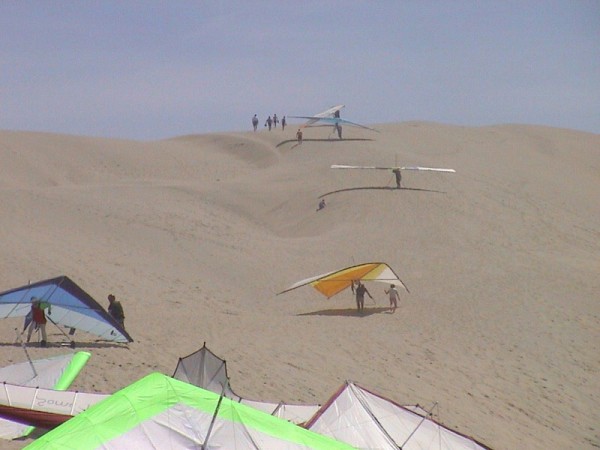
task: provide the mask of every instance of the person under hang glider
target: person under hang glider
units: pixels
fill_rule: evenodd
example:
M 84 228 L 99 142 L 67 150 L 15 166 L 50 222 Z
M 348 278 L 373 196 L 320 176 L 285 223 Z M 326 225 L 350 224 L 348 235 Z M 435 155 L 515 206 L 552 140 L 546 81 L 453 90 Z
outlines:
M 365 282 L 365 281 L 382 282 L 387 284 L 393 283 L 404 288 L 409 293 L 407 286 L 402 282 L 388 264 L 380 262 L 370 262 L 344 268 L 331 272 L 311 277 L 297 282 L 277 294 L 277 295 L 285 293 L 303 286 L 310 285 L 326 297 L 329 298 L 351 287 L 358 281 Z
M 453 173 L 457 172 L 453 169 L 441 168 L 434 168 L 415 166 L 392 167 L 372 166 L 363 166 L 347 165 L 335 164 L 330 166 L 333 169 L 362 169 L 385 170 L 391 170 L 395 176 L 396 186 L 399 190 L 402 188 L 402 176 L 401 171 L 405 170 L 420 171 L 445 172 L 443 173 Z
M 306 119 L 307 121 L 302 127 L 333 127 L 334 132 L 338 134 L 339 139 L 342 139 L 342 125 L 346 125 L 361 128 L 372 131 L 379 132 L 378 130 L 364 125 L 340 118 L 340 110 L 346 106 L 344 105 L 338 105 L 311 116 L 287 116 L 290 118 Z
M 15 317 L 26 317 L 32 309 L 30 300 L 33 296 L 43 304 L 49 304 L 52 308 L 52 314 L 45 317 L 52 323 L 70 340 L 76 331 L 81 331 L 95 336 L 100 340 L 125 343 L 134 341 L 125 330 L 106 310 L 78 285 L 65 275 L 41 281 L 6 291 L 0 293 L 0 319 Z M 68 329 L 69 337 L 65 333 L 64 328 Z

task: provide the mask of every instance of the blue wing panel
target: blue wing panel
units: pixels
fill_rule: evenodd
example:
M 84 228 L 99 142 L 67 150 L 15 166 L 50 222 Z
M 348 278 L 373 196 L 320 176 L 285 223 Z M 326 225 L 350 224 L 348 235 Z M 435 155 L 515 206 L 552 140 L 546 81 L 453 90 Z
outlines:
M 52 279 L 42 281 L 8 291 L 0 293 L 0 318 L 17 317 L 27 316 L 31 308 L 31 298 L 35 297 L 51 305 L 46 315 L 49 321 L 68 327 L 84 331 L 97 336 L 102 339 L 118 342 L 132 342 L 133 340 L 128 334 L 92 297 L 66 276 L 62 276 Z

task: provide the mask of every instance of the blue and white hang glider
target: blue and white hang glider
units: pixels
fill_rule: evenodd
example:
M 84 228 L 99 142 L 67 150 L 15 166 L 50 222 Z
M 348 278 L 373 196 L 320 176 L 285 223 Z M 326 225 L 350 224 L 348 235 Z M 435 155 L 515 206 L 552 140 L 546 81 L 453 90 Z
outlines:
M 124 328 L 109 315 L 107 311 L 79 286 L 65 275 L 55 278 L 38 282 L 0 293 L 0 319 L 15 317 L 26 317 L 31 309 L 32 298 L 50 305 L 46 313 L 47 321 L 57 325 L 63 331 L 61 327 L 69 329 L 69 340 L 79 330 L 97 336 L 100 340 L 125 343 L 134 341 Z
M 319 127 L 317 126 L 333 127 L 336 132 L 341 139 L 341 130 L 343 125 L 358 127 L 372 131 L 379 132 L 373 128 L 360 124 L 343 119 L 340 116 L 340 110 L 346 106 L 344 105 L 337 105 L 312 116 L 288 116 L 292 118 L 306 119 L 308 121 L 301 126 L 306 127 Z

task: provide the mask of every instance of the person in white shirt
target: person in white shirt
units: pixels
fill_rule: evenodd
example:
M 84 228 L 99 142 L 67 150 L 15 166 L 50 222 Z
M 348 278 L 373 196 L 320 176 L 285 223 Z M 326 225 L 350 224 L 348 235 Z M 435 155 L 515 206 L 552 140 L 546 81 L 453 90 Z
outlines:
M 394 284 L 391 284 L 389 290 L 385 290 L 384 292 L 389 295 L 390 307 L 390 311 L 393 313 L 397 307 L 399 299 L 400 299 L 399 294 Z

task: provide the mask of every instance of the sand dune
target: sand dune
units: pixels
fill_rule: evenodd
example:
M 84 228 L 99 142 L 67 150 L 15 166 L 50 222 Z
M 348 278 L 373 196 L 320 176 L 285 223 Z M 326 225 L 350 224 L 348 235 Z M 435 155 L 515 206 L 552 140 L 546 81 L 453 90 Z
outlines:
M 497 449 L 595 448 L 600 446 L 600 302 L 600 135 L 520 124 L 475 128 L 413 122 L 379 125 L 380 133 L 345 128 L 345 141 L 332 140 L 327 129 L 308 129 L 301 147 L 294 142 L 295 129 L 176 137 L 154 143 L 25 132 L 0 131 L 0 229 L 3 246 L 0 258 L 0 291 L 65 273 L 103 304 L 111 291 L 124 303 L 127 329 L 136 341 L 124 348 L 80 343 L 94 355 L 73 388 L 93 392 L 112 392 L 155 370 L 171 375 L 179 358 L 206 344 L 226 361 L 235 391 L 246 397 L 271 401 L 322 403 L 348 378 L 402 403 L 438 404 L 442 422 Z M 387 303 L 382 286 L 368 285 L 375 299 L 370 313 L 357 317 L 350 292 L 326 300 L 308 286 L 279 296 L 275 294 L 302 278 L 365 261 L 385 261 L 392 266 L 411 290 L 393 316 L 382 309 Z M 330 170 L 330 164 L 411 165 L 455 168 L 456 174 L 404 172 L 402 190 L 396 190 L 392 172 Z M 6 319 L 0 328 L 0 358 L 5 365 L 24 360 L 23 350 L 14 344 L 16 323 Z M 61 347 L 31 348 L 32 358 L 65 351 Z M 0 442 L 0 448 L 20 448 L 24 442 Z M 49 327 L 50 341 L 59 342 L 62 334 Z M 316 213 L 319 196 L 326 198 L 327 208 Z

